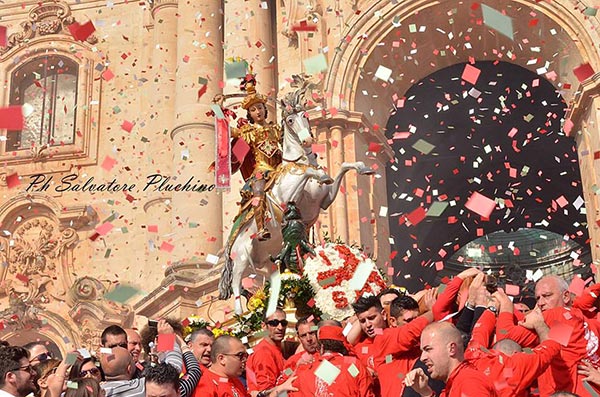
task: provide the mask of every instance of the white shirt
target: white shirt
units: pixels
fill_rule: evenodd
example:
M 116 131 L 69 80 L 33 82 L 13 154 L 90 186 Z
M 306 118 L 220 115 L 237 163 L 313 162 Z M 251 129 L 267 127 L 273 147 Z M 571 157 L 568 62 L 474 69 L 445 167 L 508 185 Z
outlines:
M 0 397 L 17 397 L 1 389 L 0 390 Z

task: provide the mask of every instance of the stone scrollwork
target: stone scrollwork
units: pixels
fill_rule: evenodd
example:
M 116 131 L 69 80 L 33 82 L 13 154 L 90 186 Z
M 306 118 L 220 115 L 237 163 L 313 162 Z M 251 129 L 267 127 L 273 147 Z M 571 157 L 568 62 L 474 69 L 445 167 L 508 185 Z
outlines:
M 45 305 L 54 300 L 59 301 L 64 301 L 66 291 L 58 279 L 61 275 L 59 264 L 61 257 L 67 249 L 74 247 L 78 240 L 77 232 L 69 227 L 58 233 L 56 223 L 47 218 L 40 217 L 22 221 L 10 237 L 3 237 L 0 244 L 1 256 L 8 267 L 8 273 L 12 275 L 3 282 L 4 291 L 10 300 L 22 302 L 29 306 L 38 307 Z
M 71 10 L 68 4 L 63 1 L 42 3 L 31 10 L 28 16 L 28 20 L 24 21 L 20 24 L 20 30 L 8 36 L 6 47 L 0 47 L 0 54 L 6 53 L 13 48 L 29 41 L 37 36 L 44 36 L 63 33 L 68 33 L 68 26 L 76 22 L 75 18 L 71 15 Z M 95 44 L 99 41 L 94 35 L 90 35 L 86 41 L 90 44 Z

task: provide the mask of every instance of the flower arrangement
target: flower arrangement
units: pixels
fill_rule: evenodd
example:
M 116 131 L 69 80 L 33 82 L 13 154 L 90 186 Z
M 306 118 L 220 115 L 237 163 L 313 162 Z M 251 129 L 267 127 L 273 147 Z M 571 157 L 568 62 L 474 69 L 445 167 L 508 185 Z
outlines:
M 182 321 L 183 328 L 183 332 L 184 340 L 187 342 L 191 334 L 195 331 L 202 328 L 206 328 L 212 332 L 215 337 L 225 334 L 231 334 L 228 329 L 223 329 L 220 324 L 213 324 L 201 317 L 197 316 L 190 316 Z
M 387 286 L 374 261 L 361 252 L 358 248 L 339 243 L 328 242 L 324 246 L 315 248 L 316 257 L 306 259 L 303 274 L 309 281 L 311 286 L 316 293 L 314 298 L 317 308 L 338 321 L 353 315 L 353 311 L 350 305 L 360 297 L 367 294 L 376 295 Z M 351 281 L 358 267 L 364 263 L 370 264 L 372 269 L 366 281 L 360 290 L 351 289 Z
M 281 288 L 277 306 L 284 307 L 295 306 L 299 315 L 314 314 L 317 318 L 323 313 L 314 305 L 313 300 L 314 292 L 308 279 L 287 270 L 281 274 Z M 270 298 L 270 283 L 266 282 L 264 286 L 256 291 L 248 301 L 247 305 L 249 312 L 239 316 L 235 316 L 237 323 L 232 326 L 230 330 L 233 335 L 241 339 L 261 330 L 262 319 Z

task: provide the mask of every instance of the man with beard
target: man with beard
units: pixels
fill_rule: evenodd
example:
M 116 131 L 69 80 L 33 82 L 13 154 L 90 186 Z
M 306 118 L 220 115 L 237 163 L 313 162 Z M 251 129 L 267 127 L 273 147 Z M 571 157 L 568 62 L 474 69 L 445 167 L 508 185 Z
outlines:
M 30 364 L 27 350 L 21 347 L 13 346 L 0 347 L 0 397 L 24 397 L 31 393 L 35 390 L 35 371 Z
M 283 341 L 288 323 L 286 319 L 286 314 L 282 309 L 278 308 L 274 313 L 263 319 L 262 327 L 266 334 L 262 341 L 254 347 L 253 352 L 249 357 L 246 367 L 246 375 L 248 383 L 248 390 L 251 392 L 258 392 L 268 396 L 270 390 L 275 387 L 277 380 L 284 368 L 284 359 L 281 346 Z
M 194 354 L 194 355 L 203 368 L 202 369 L 204 372 L 204 369 L 210 367 L 211 363 L 211 348 L 213 344 L 215 339 L 213 333 L 206 328 L 200 328 L 190 334 L 188 345 Z
M 421 336 L 421 360 L 425 365 L 431 377 L 445 382 L 446 386 L 439 397 L 461 397 L 465 396 L 490 397 L 496 397 L 497 395 L 490 379 L 484 374 L 473 367 L 464 360 L 464 347 L 460 332 L 455 326 L 449 323 L 432 323 L 425 328 Z M 422 368 L 416 368 L 408 373 L 404 381 L 407 387 L 411 387 L 423 397 L 431 397 L 435 394 L 428 384 L 428 378 Z

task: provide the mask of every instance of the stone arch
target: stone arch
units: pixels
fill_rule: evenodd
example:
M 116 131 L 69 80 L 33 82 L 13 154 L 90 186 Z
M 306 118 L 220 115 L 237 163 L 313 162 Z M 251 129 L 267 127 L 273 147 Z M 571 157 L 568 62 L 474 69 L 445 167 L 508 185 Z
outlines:
M 411 86 L 434 72 L 459 63 L 488 60 L 501 60 L 519 65 L 550 81 L 568 103 L 567 124 L 575 137 L 580 160 L 593 258 L 600 258 L 600 250 L 594 243 L 600 236 L 597 220 L 600 216 L 600 206 L 596 199 L 594 187 L 600 174 L 600 167 L 595 166 L 592 154 L 600 151 L 600 141 L 597 137 L 600 118 L 600 84 L 599 72 L 580 83 L 572 70 L 588 62 L 594 71 L 600 70 L 600 52 L 595 44 L 600 42 L 600 19 L 596 16 L 585 16 L 582 11 L 587 7 L 582 3 L 562 0 L 547 2 L 537 2 L 533 0 L 504 0 L 495 2 L 490 6 L 512 18 L 514 41 L 483 24 L 481 4 L 470 2 L 436 1 L 416 0 L 396 2 L 383 1 L 360 1 L 356 8 L 359 12 L 346 21 L 346 29 L 341 35 L 339 44 L 333 53 L 324 85 L 327 101 L 326 107 L 362 115 L 370 126 L 385 126 L 394 107 L 403 106 L 404 96 Z M 394 70 L 387 82 L 376 78 L 375 73 L 380 65 Z
M 470 56 L 478 60 L 502 59 L 493 51 L 503 47 L 509 51 L 512 47 L 509 39 L 496 34 L 493 41 L 484 37 L 483 44 L 473 45 L 473 49 L 456 49 L 456 54 L 440 57 L 434 68 L 410 65 L 406 69 L 406 76 L 400 80 L 392 76 L 394 82 L 382 88 L 380 84 L 370 86 L 378 89 L 378 97 L 361 101 L 359 95 L 362 89 L 369 87 L 370 80 L 383 58 L 377 49 L 383 47 L 389 49 L 390 42 L 379 45 L 398 28 L 427 26 L 425 34 L 430 36 L 429 44 L 418 45 L 416 60 L 424 53 L 429 57 L 432 50 L 442 48 L 452 43 L 446 34 L 445 42 L 438 41 L 444 37 L 430 22 L 436 20 L 429 15 L 455 9 L 459 10 L 446 18 L 452 18 L 454 27 L 467 29 L 473 27 L 488 35 L 490 30 L 484 25 L 474 25 L 481 13 L 468 15 L 471 3 L 459 5 L 452 1 L 431 2 L 426 0 L 395 2 L 382 0 L 368 4 L 362 3 L 358 7 L 363 12 L 347 21 L 348 29 L 343 33 L 341 43 L 332 60 L 325 84 L 325 91 L 330 94 L 331 102 L 328 106 L 369 114 L 370 109 L 390 109 L 390 96 L 395 93 L 400 97 L 413 84 L 436 70 L 461 62 L 468 62 Z M 594 43 L 600 41 L 600 36 L 597 29 L 600 24 L 597 17 L 585 18 L 581 12 L 582 4 L 575 7 L 568 1 L 537 2 L 529 0 L 519 1 L 504 0 L 493 4 L 497 10 L 505 9 L 509 16 L 521 16 L 527 12 L 526 6 L 537 11 L 537 25 L 544 25 L 551 42 L 540 48 L 539 57 L 543 60 L 553 58 L 548 56 L 566 43 L 575 51 L 569 54 L 569 63 L 561 66 L 557 74 L 567 76 L 553 83 L 570 83 L 573 88 L 564 94 L 566 101 L 572 100 L 579 84 L 570 70 L 588 61 L 596 71 L 600 69 L 600 53 L 594 48 Z M 384 125 L 387 118 L 387 113 L 375 113 L 370 118 L 374 124 Z M 517 57 L 512 62 L 536 72 L 536 65 L 528 65 L 526 59 Z M 553 28 L 558 28 L 554 37 L 548 31 Z

